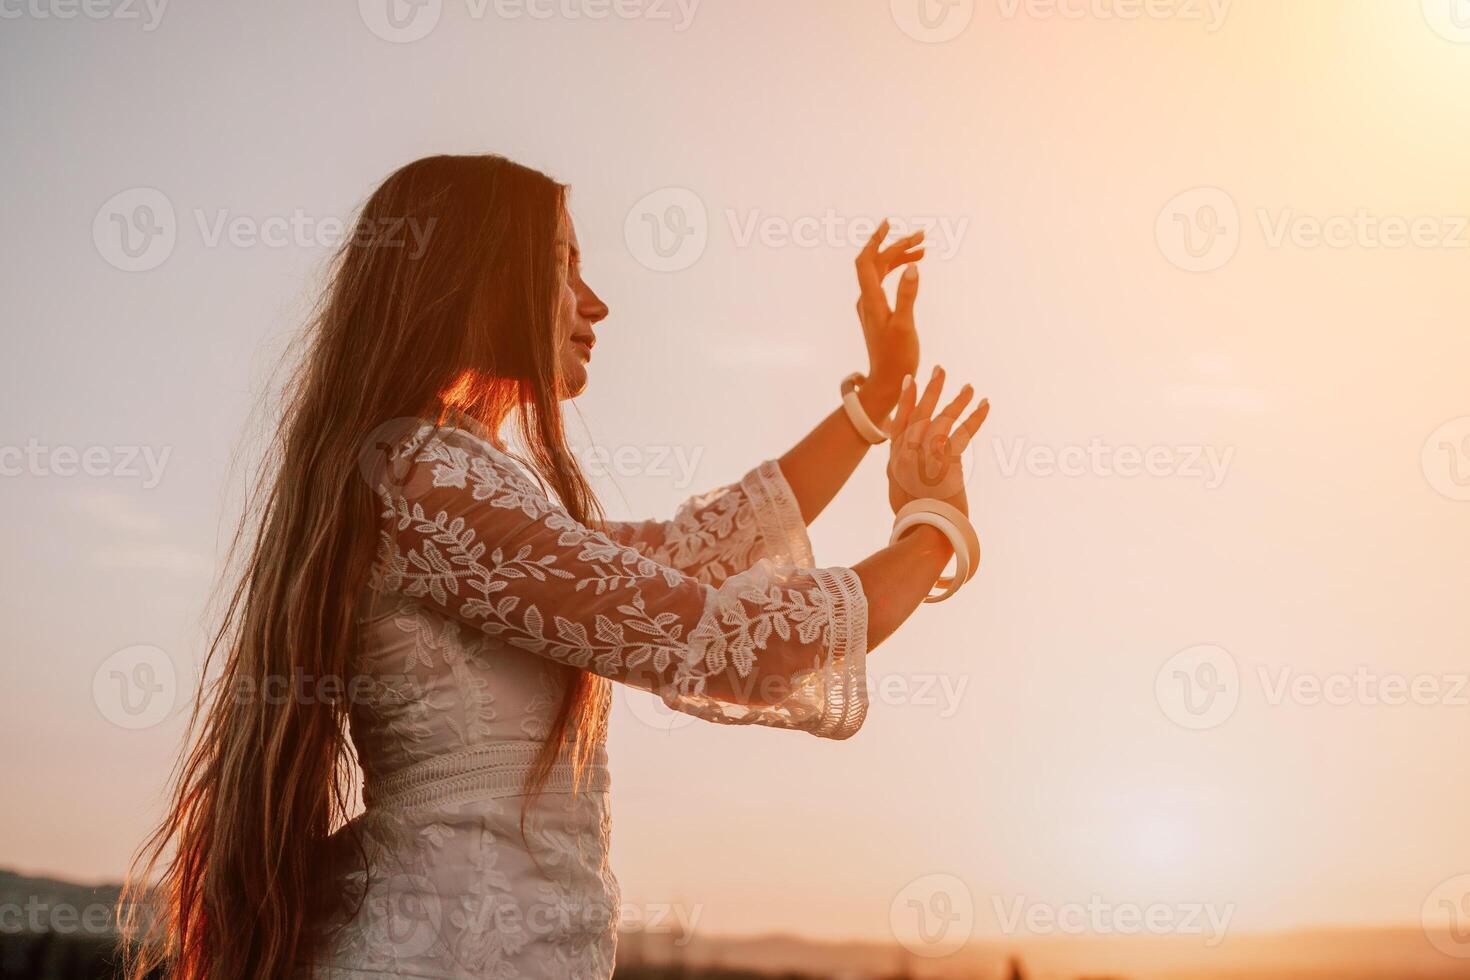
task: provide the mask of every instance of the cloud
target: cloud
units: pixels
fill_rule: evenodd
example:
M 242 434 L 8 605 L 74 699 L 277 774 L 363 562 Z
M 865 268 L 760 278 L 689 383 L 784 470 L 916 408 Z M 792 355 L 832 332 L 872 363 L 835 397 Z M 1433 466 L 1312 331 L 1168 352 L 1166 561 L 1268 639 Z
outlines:
M 72 499 L 74 506 L 82 513 L 106 530 L 132 534 L 158 534 L 164 530 L 164 521 L 156 515 L 147 513 L 140 508 L 134 498 L 123 494 L 101 491 L 75 494 Z
M 1165 394 L 1169 402 L 1181 408 L 1204 408 L 1256 414 L 1265 412 L 1269 406 L 1268 396 L 1263 390 L 1234 385 L 1193 383 L 1176 383 L 1167 387 Z
M 165 544 L 144 545 L 117 547 L 105 547 L 93 551 L 91 555 L 92 564 L 102 568 L 158 571 L 182 574 L 199 574 L 209 571 L 209 561 L 202 555 L 176 546 Z
M 103 569 L 152 571 L 188 575 L 207 573 L 212 565 L 206 556 L 162 540 L 167 527 L 163 518 L 142 509 L 134 497 L 118 493 L 99 491 L 73 495 L 71 503 L 85 518 L 104 532 L 108 543 L 93 549 L 89 556 L 92 565 Z

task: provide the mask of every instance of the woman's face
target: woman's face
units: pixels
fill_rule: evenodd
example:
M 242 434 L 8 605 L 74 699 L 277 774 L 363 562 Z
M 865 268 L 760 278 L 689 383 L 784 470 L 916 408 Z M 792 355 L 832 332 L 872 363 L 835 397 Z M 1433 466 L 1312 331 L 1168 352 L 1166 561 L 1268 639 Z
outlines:
M 574 398 L 586 388 L 588 381 L 588 366 L 596 340 L 594 326 L 608 315 L 609 309 L 582 278 L 579 247 L 574 225 L 569 215 L 564 214 L 557 242 L 557 252 L 560 268 L 560 290 L 556 320 L 556 331 L 563 398 Z

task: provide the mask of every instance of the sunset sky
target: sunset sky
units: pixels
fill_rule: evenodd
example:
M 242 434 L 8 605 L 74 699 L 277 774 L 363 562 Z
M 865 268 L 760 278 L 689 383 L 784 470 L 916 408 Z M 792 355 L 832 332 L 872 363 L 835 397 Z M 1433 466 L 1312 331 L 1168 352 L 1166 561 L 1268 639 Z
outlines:
M 873 656 L 869 721 L 852 741 L 672 722 L 647 697 L 618 698 L 612 728 L 615 866 L 627 901 L 698 903 L 701 931 L 887 938 L 910 883 L 930 875 L 961 882 L 981 936 L 1006 930 L 997 910 L 1101 901 L 1231 909 L 1230 930 L 1419 921 L 1427 900 L 1470 867 L 1464 749 L 1470 730 L 1470 329 L 1470 6 L 1459 0 L 1154 0 L 1078 0 L 963 0 L 920 17 L 914 0 L 626 0 L 621 17 L 588 0 L 517 4 L 430 0 L 411 40 L 374 2 L 155 3 L 132 17 L 40 17 L 32 5 L 0 21 L 6 232 L 0 239 L 0 306 L 3 310 L 0 613 L 7 625 L 0 713 L 4 752 L 0 866 L 89 880 L 118 878 L 157 809 L 184 719 L 128 730 L 93 677 L 118 650 L 156 646 L 186 686 L 203 648 L 205 599 L 251 463 L 250 417 L 319 285 L 334 230 L 397 165 L 434 152 L 500 152 L 570 182 L 587 277 L 610 304 L 576 426 L 579 444 L 623 451 L 621 472 L 595 481 L 611 516 L 654 517 L 782 452 L 837 404 L 839 380 L 865 366 L 851 258 L 879 218 L 932 227 L 917 314 L 924 355 L 992 400 L 991 418 L 973 450 L 972 512 L 984 543 L 983 571 L 955 601 L 924 608 Z M 812 532 L 819 564 L 850 565 L 886 543 L 891 521 L 877 452 Z M 118 215 L 167 228 L 165 251 L 130 256 L 108 237 Z M 69 475 L 59 447 L 107 447 L 106 476 Z

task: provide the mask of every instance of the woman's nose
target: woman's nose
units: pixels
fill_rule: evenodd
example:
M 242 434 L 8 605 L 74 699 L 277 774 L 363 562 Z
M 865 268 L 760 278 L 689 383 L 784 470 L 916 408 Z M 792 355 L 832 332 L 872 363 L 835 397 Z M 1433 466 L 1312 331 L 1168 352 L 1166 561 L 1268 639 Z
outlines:
M 578 309 L 578 313 L 588 321 L 595 324 L 606 318 L 610 312 L 608 307 L 590 287 L 584 285 L 581 294 Z

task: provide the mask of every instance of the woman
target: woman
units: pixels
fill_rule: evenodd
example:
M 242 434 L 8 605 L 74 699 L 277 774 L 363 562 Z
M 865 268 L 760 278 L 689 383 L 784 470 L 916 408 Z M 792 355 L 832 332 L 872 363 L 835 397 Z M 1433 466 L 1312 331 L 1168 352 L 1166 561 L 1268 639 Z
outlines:
M 200 706 L 169 814 L 144 851 L 139 881 L 161 866 L 159 937 L 141 946 L 131 976 L 160 966 L 172 977 L 609 977 L 612 969 L 619 892 L 608 866 L 608 780 L 603 746 L 611 680 L 656 693 L 668 706 L 718 723 L 761 724 L 845 739 L 864 721 L 864 658 L 923 602 L 956 550 L 961 565 L 979 562 L 954 461 L 985 418 L 986 404 L 957 426 L 969 387 L 936 416 L 942 372 L 919 394 L 911 379 L 919 354 L 912 321 L 921 235 L 883 249 L 884 226 L 859 256 L 860 315 L 871 361 L 866 381 L 779 461 L 762 463 L 736 484 L 688 502 L 671 522 L 605 522 L 565 442 L 560 403 L 586 388 L 596 330 L 609 311 L 583 278 L 563 185 L 497 156 L 436 156 L 402 167 L 372 195 L 340 257 L 285 409 L 241 577 L 210 655 L 223 654 L 222 671 Z M 815 568 L 805 530 L 882 435 L 875 423 L 896 407 L 889 502 L 912 511 L 891 544 L 852 568 Z M 412 255 L 391 232 L 409 220 L 430 233 Z M 892 311 L 882 290 L 885 275 L 906 266 Z M 356 758 L 366 809 L 351 820 Z M 515 423 L 523 459 L 512 456 L 502 435 Z

